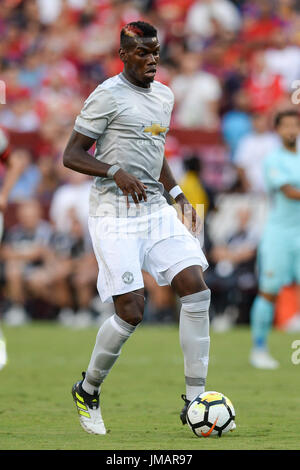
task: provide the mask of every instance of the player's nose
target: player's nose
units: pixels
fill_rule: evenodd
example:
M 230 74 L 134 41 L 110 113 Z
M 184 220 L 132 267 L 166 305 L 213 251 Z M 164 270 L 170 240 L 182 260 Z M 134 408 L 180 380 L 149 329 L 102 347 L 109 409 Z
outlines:
M 158 61 L 158 59 L 157 55 L 152 54 L 149 56 L 149 60 L 147 64 L 148 66 L 151 65 L 156 65 Z

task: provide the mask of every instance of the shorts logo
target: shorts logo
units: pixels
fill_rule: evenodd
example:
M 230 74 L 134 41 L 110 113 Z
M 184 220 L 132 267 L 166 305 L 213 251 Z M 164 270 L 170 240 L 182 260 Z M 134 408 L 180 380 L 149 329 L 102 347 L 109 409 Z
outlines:
M 130 272 L 125 272 L 122 276 L 122 278 L 123 282 L 127 284 L 131 284 L 133 282 L 134 278 L 133 274 Z

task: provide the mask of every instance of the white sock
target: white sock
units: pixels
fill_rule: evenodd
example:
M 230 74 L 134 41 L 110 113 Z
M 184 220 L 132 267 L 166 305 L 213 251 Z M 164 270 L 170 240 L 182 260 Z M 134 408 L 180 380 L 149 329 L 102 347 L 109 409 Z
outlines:
M 92 394 L 96 391 L 99 392 L 102 383 L 121 353 L 121 349 L 123 345 L 135 330 L 137 328 L 121 319 L 118 315 L 114 314 L 103 323 L 98 332 L 94 348 L 82 387 L 87 393 Z
M 210 338 L 209 333 L 209 320 L 210 290 L 206 289 L 197 293 L 181 297 L 182 306 L 180 314 L 180 325 L 179 330 L 180 338 L 180 342 L 184 357 L 184 368 L 186 388 L 186 398 L 191 401 L 199 394 L 204 392 L 207 374 L 209 357 Z

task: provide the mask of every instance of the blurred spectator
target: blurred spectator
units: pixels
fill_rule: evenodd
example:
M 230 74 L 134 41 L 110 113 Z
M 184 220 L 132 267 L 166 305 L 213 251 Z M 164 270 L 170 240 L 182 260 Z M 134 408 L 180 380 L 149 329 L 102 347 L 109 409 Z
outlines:
M 283 87 L 286 92 L 291 92 L 293 83 L 295 80 L 299 80 L 300 74 L 300 47 L 296 45 L 290 44 L 286 31 L 278 28 L 272 36 L 272 44 L 266 51 L 265 58 L 268 69 L 275 75 L 280 75 L 283 79 Z
M 219 101 L 221 97 L 221 88 L 218 79 L 213 75 L 201 70 L 201 63 L 202 61 L 200 53 L 188 52 L 183 56 L 180 66 L 180 73 L 171 81 L 170 86 L 174 93 L 176 104 L 174 114 L 174 124 L 187 128 L 195 128 L 214 129 L 218 128 L 219 122 L 218 109 L 219 111 Z
M 55 229 L 50 238 L 47 255 L 43 264 L 36 270 L 29 280 L 29 285 L 32 295 L 43 299 L 44 301 L 58 309 L 58 318 L 62 324 L 68 326 L 85 327 L 91 325 L 93 321 L 92 306 L 92 302 L 96 293 L 96 285 L 98 269 L 95 257 L 93 253 L 90 240 L 77 217 L 75 210 L 70 208 L 69 215 L 69 219 L 71 220 L 69 232 L 61 232 Z
M 50 208 L 50 218 L 57 230 L 61 232 L 69 232 L 73 222 L 72 217 L 70 217 L 71 209 L 74 209 L 78 219 L 84 227 L 87 227 L 87 215 L 89 211 L 89 194 L 92 182 L 90 177 L 67 169 L 64 170 L 65 177 L 65 183 L 58 187 L 53 196 Z
M 198 35 L 206 39 L 211 37 L 223 30 L 234 32 L 238 31 L 241 24 L 241 18 L 238 10 L 230 0 L 200 0 L 194 2 L 188 11 L 186 22 L 186 30 L 187 34 L 191 34 Z
M 181 152 L 181 147 L 176 137 L 172 136 L 173 135 L 168 134 L 166 139 L 165 148 L 165 156 L 167 159 L 169 166 L 176 181 L 180 181 L 183 177 L 185 172 L 183 162 L 183 158 Z
M 1 164 L 6 163 L 6 169 L 2 164 L 0 171 L 0 185 L 1 189 L 0 194 L 0 211 L 4 213 L 7 208 L 7 205 L 10 201 L 10 196 L 14 187 L 16 186 L 22 177 L 28 166 L 30 159 L 27 151 L 17 150 L 19 149 L 12 150 L 10 144 L 8 135 L 0 127 L 0 152 Z
M 250 2 L 246 2 L 244 9 L 244 23 L 242 39 L 253 46 L 251 47 L 259 47 L 267 45 L 271 36 L 277 28 L 282 25 L 280 18 L 277 14 L 277 0 L 255 0 Z
M 204 216 L 207 212 L 209 208 L 209 198 L 206 190 L 201 181 L 201 166 L 202 168 L 200 157 L 194 155 L 184 159 L 185 175 L 180 182 L 180 186 L 185 195 L 194 208 L 197 210 L 199 216 Z
M 251 63 L 251 70 L 249 78 L 245 83 L 244 86 L 246 93 L 248 93 L 252 111 L 264 113 L 274 111 L 284 97 L 285 95 L 283 81 L 280 75 L 274 73 L 268 68 L 265 57 L 265 51 L 258 51 L 253 55 Z
M 34 196 L 42 203 L 42 205 L 47 207 L 50 206 L 53 196 L 58 187 L 61 183 L 56 167 L 56 163 L 54 159 L 49 155 L 42 155 L 39 159 L 37 163 L 38 170 L 39 174 L 39 180 L 35 190 Z
M 31 199 L 35 196 L 36 192 L 41 176 L 39 170 L 37 166 L 34 162 L 31 153 L 27 149 L 23 148 L 16 148 L 13 152 L 16 158 L 23 162 L 24 168 L 23 172 L 15 185 L 12 190 L 9 197 L 9 202 L 17 202 L 22 201 L 27 199 Z
M 20 86 L 30 90 L 30 92 L 34 94 L 35 91 L 39 89 L 42 84 L 45 77 L 46 71 L 46 66 L 43 62 L 42 54 L 38 51 L 32 51 L 25 54 L 23 63 L 20 69 L 18 76 L 18 82 Z
M 249 310 L 256 292 L 256 278 L 254 269 L 256 257 L 256 250 L 259 239 L 259 234 L 254 226 L 249 208 L 246 207 L 237 209 L 235 215 L 237 223 L 235 231 L 227 238 L 224 238 L 222 242 L 216 243 L 212 243 L 208 250 L 207 255 L 210 262 L 210 267 L 206 277 L 206 281 L 210 286 L 214 293 L 213 304 L 213 309 L 215 316 L 212 321 L 212 326 L 215 330 L 222 331 L 229 327 L 235 322 L 247 323 L 249 320 Z
M 241 139 L 234 155 L 233 162 L 237 169 L 239 179 L 244 192 L 252 192 L 261 193 L 265 192 L 264 180 L 262 170 L 262 163 L 264 159 L 272 150 L 276 146 L 280 145 L 279 139 L 275 133 L 270 130 L 270 126 L 268 116 L 261 114 L 255 114 L 252 119 L 253 132 L 252 132 Z
M 36 269 L 44 262 L 52 231 L 50 224 L 41 218 L 41 207 L 37 200 L 29 200 L 19 204 L 16 215 L 17 219 L 17 224 L 7 230 L 4 236 L 3 244 L 1 248 L 1 254 L 4 264 L 5 291 L 10 305 L 4 314 L 4 320 L 11 325 L 18 325 L 22 324 L 28 320 L 28 313 L 26 310 L 26 304 L 28 301 L 28 285 Z
M 24 95 L 14 99 L 15 100 L 10 103 L 10 107 L 5 107 L 0 113 L 0 124 L 4 126 L 9 130 L 20 132 L 31 132 L 36 131 L 39 127 L 40 122 L 39 117 L 36 112 L 33 108 L 32 104 L 33 104 L 29 97 L 27 92 L 25 92 Z
M 241 139 L 252 131 L 252 126 L 251 117 L 249 112 L 250 106 L 248 96 L 243 90 L 239 90 L 234 96 L 233 101 L 233 108 L 224 114 L 222 118 L 222 124 L 221 124 L 223 136 L 225 141 L 229 147 L 230 153 L 231 159 L 236 151 L 239 143 Z
M 62 4 L 62 0 L 53 0 L 50 2 L 46 0 L 38 0 L 37 2 L 39 14 L 39 17 L 42 24 L 49 24 L 54 22 L 58 17 L 61 12 Z

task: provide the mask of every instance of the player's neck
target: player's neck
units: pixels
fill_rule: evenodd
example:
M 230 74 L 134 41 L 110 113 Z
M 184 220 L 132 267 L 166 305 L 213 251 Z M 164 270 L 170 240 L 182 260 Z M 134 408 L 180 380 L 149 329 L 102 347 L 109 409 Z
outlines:
M 128 72 L 124 67 L 122 74 L 126 79 L 128 81 L 132 84 L 138 87 L 147 89 L 150 88 L 151 84 L 149 83 L 146 84 L 139 81 Z

